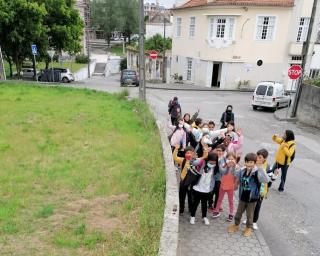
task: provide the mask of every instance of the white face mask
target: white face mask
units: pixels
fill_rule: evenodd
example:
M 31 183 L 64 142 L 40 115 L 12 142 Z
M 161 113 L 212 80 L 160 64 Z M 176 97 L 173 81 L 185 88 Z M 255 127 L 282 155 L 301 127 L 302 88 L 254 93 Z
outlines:
M 207 166 L 210 168 L 213 168 L 217 165 L 213 164 L 215 165 L 208 163 L 207 162 Z
M 183 128 L 184 125 L 182 124 L 177 125 L 180 127 L 178 128 Z
M 205 133 L 209 133 L 209 129 L 207 128 L 202 128 L 202 132 Z

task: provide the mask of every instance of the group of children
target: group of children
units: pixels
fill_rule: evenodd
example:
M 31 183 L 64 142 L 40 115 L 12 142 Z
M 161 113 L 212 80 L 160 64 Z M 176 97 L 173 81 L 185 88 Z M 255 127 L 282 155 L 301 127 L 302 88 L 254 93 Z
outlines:
M 190 224 L 195 224 L 195 219 L 197 208 L 201 203 L 202 218 L 205 225 L 211 225 L 207 216 L 208 208 L 213 218 L 219 218 L 222 211 L 222 204 L 225 194 L 227 194 L 229 205 L 229 209 L 227 221 L 232 222 L 234 219 L 234 224 L 228 227 L 228 232 L 233 233 L 238 231 L 243 213 L 246 212 L 246 227 L 243 233 L 246 236 L 250 236 L 253 229 L 257 229 L 257 223 L 262 202 L 267 195 L 268 189 L 275 177 L 274 173 L 274 169 L 267 164 L 268 152 L 266 149 L 260 149 L 258 152 L 246 154 L 244 158 L 244 164 L 240 164 L 242 154 L 243 140 L 243 135 L 240 128 L 235 130 L 234 117 L 229 113 L 233 120 L 228 120 L 223 116 L 221 129 L 215 131 L 215 123 L 212 121 L 206 123 L 200 118 L 198 118 L 199 111 L 192 116 L 186 113 L 183 118 L 178 118 L 176 125 L 169 125 L 172 130 L 172 134 L 169 137 L 172 148 L 174 162 L 178 164 L 181 171 L 180 176 L 179 198 L 180 204 L 180 214 L 183 214 L 185 209 L 185 199 L 188 198 L 188 204 L 190 215 Z M 234 191 L 239 190 L 239 197 L 238 208 L 234 215 Z M 232 109 L 232 105 L 227 107 Z

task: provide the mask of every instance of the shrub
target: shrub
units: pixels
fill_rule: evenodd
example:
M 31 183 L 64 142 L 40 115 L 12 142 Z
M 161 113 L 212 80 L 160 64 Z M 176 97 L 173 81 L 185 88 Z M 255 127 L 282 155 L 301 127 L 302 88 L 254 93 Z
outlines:
M 75 60 L 76 63 L 85 64 L 86 64 L 90 61 L 89 60 L 88 56 L 83 54 L 78 54 L 80 55 L 76 55 Z
M 127 68 L 127 58 L 123 58 L 120 63 L 120 70 L 128 69 Z

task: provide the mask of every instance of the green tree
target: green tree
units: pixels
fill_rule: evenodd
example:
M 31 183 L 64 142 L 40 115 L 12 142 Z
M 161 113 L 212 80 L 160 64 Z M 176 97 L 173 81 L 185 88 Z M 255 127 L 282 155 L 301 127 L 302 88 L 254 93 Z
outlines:
M 130 39 L 132 35 L 133 34 L 138 33 L 139 29 L 139 2 L 136 0 L 123 0 L 119 2 L 121 14 L 120 17 L 121 18 L 120 22 L 121 26 L 121 31 L 123 34 L 126 39 L 127 37 L 130 45 Z
M 172 40 L 171 38 L 167 38 L 164 40 L 163 36 L 159 34 L 157 34 L 152 37 L 146 40 L 145 43 L 145 50 L 155 50 L 159 52 L 163 52 L 164 48 L 169 51 L 172 47 Z
M 91 10 L 92 24 L 94 28 L 103 30 L 105 33 L 108 44 L 110 44 L 111 39 L 112 35 L 112 32 L 116 31 L 120 31 L 121 27 L 120 20 L 120 12 L 119 1 L 109 0 L 93 0 L 91 3 Z
M 47 13 L 44 5 L 26 0 L 12 0 L 8 1 L 4 0 L 0 0 L 0 43 L 6 56 L 15 63 L 18 75 L 20 74 L 23 62 L 27 57 L 31 57 L 31 44 L 40 42 L 42 37 L 46 37 L 46 27 L 43 25 L 44 17 Z
M 75 9 L 75 0 L 33 0 L 40 4 L 44 4 L 47 12 L 47 14 L 44 18 L 44 24 L 47 28 L 47 36 L 44 40 L 49 42 L 45 43 L 44 42 L 40 45 L 48 46 L 54 48 L 59 54 L 63 51 L 69 52 L 71 54 L 75 54 L 81 52 L 81 41 L 83 33 L 84 23 L 77 9 Z M 40 53 L 44 58 L 46 62 L 46 67 L 47 69 L 50 60 L 47 54 L 47 47 L 40 47 Z

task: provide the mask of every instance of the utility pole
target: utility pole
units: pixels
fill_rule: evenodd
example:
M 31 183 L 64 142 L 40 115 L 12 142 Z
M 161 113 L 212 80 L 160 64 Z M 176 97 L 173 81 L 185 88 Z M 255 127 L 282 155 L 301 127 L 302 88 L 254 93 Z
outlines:
M 90 26 L 91 22 L 90 7 L 90 1 L 86 0 L 85 3 L 85 15 L 84 13 L 85 25 L 86 25 L 85 28 L 86 44 L 88 60 L 88 78 L 90 78 Z
M 146 96 L 145 77 L 145 60 L 144 41 L 144 32 L 145 28 L 144 17 L 144 0 L 140 0 L 139 3 L 139 30 L 139 80 L 139 96 L 140 100 L 145 101 L 146 101 Z
M 163 15 L 164 19 L 164 28 L 163 35 L 164 39 L 163 48 L 163 63 L 162 82 L 165 83 L 166 83 L 166 13 L 165 11 Z
M 317 6 L 318 0 L 314 0 L 313 3 L 312 11 L 311 15 L 310 20 L 307 37 L 305 42 L 303 43 L 302 54 L 302 65 L 301 63 L 302 71 L 302 75 L 299 79 L 297 85 L 296 93 L 292 110 L 291 117 L 295 117 L 296 115 L 299 102 L 301 94 L 302 88 L 303 79 L 305 70 L 306 63 L 309 51 L 310 42 L 313 30 L 314 23 L 317 9 Z

